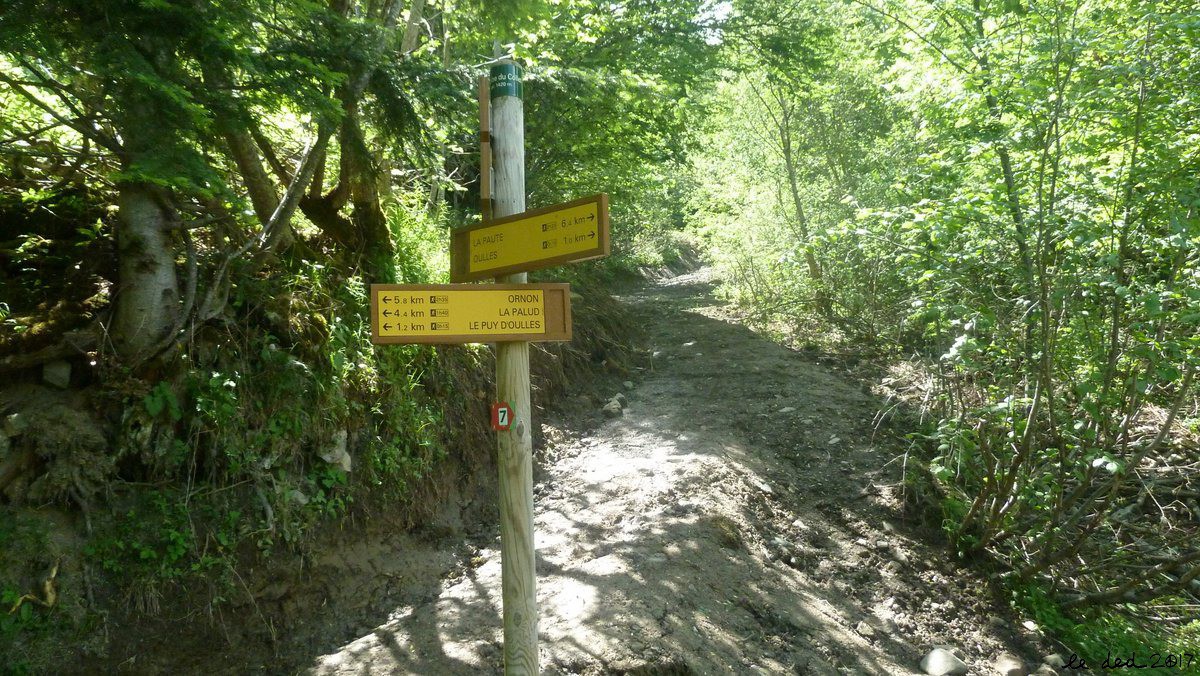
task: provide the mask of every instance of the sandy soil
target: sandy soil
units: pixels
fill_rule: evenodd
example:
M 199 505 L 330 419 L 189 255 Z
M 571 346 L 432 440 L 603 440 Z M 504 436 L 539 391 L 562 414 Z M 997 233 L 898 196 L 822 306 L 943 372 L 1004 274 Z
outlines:
M 1014 652 L 1034 665 L 1051 648 L 992 596 L 976 574 L 956 567 L 936 534 L 907 523 L 900 499 L 900 444 L 872 423 L 881 403 L 844 369 L 766 341 L 739 324 L 712 296 L 711 282 L 701 270 L 626 296 L 645 323 L 653 358 L 628 392 L 625 413 L 598 426 L 551 420 L 544 430 L 553 443 L 545 452 L 535 497 L 542 670 L 546 673 L 813 673 L 910 674 L 933 644 L 958 647 L 974 673 L 992 673 L 991 662 L 1002 651 Z M 425 597 L 394 606 L 384 622 L 309 663 L 311 674 L 473 674 L 502 670 L 499 541 L 493 532 L 471 547 Z

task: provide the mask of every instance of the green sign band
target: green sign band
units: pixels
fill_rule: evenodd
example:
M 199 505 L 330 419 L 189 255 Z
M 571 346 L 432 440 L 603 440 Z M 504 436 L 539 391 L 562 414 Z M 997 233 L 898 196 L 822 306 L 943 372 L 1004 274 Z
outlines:
M 510 62 L 496 64 L 492 66 L 489 73 L 490 89 L 490 97 L 494 99 L 503 96 L 510 96 L 518 98 L 523 98 L 522 70 L 517 64 Z

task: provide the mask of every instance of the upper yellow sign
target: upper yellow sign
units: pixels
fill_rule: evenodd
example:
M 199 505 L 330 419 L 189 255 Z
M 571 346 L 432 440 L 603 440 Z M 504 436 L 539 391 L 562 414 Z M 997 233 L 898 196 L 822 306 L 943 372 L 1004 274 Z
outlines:
M 372 339 L 374 343 L 464 343 L 477 342 L 570 340 L 569 286 L 565 284 L 514 285 L 510 284 L 480 285 L 452 284 L 448 285 L 371 285 Z
M 457 282 L 470 281 L 512 273 L 538 269 L 572 261 L 586 260 L 608 255 L 610 250 L 608 207 L 607 195 L 602 194 L 483 223 L 456 231 L 452 234 L 451 253 L 451 280 Z

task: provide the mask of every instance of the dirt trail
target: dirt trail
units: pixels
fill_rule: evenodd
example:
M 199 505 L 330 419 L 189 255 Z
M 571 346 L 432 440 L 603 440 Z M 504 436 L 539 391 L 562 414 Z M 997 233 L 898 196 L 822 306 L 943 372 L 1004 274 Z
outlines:
M 644 320 L 656 357 L 628 397 L 624 415 L 586 433 L 559 431 L 535 494 L 542 668 L 547 673 L 920 673 L 919 660 L 936 643 L 958 647 L 974 673 L 992 673 L 991 662 L 1000 651 L 1011 651 L 1034 663 L 1044 646 L 1014 619 L 992 617 L 1003 610 L 970 572 L 953 568 L 946 552 L 904 521 L 898 498 L 898 447 L 876 435 L 872 422 L 880 402 L 841 371 L 761 338 L 726 316 L 702 270 L 626 297 Z M 388 621 L 310 664 L 314 674 L 471 674 L 501 670 L 499 539 L 489 543 L 432 598 L 395 609 Z

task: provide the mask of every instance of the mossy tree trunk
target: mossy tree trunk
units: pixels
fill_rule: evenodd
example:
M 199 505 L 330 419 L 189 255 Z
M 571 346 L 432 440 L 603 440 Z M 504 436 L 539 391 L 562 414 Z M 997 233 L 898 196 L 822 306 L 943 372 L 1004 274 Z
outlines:
M 136 362 L 154 356 L 150 353 L 174 327 L 179 310 L 180 292 L 168 226 L 174 219 L 157 188 L 143 183 L 122 183 L 118 189 L 119 224 L 116 231 L 119 281 L 114 300 L 114 312 L 109 331 L 115 351 L 124 362 Z

